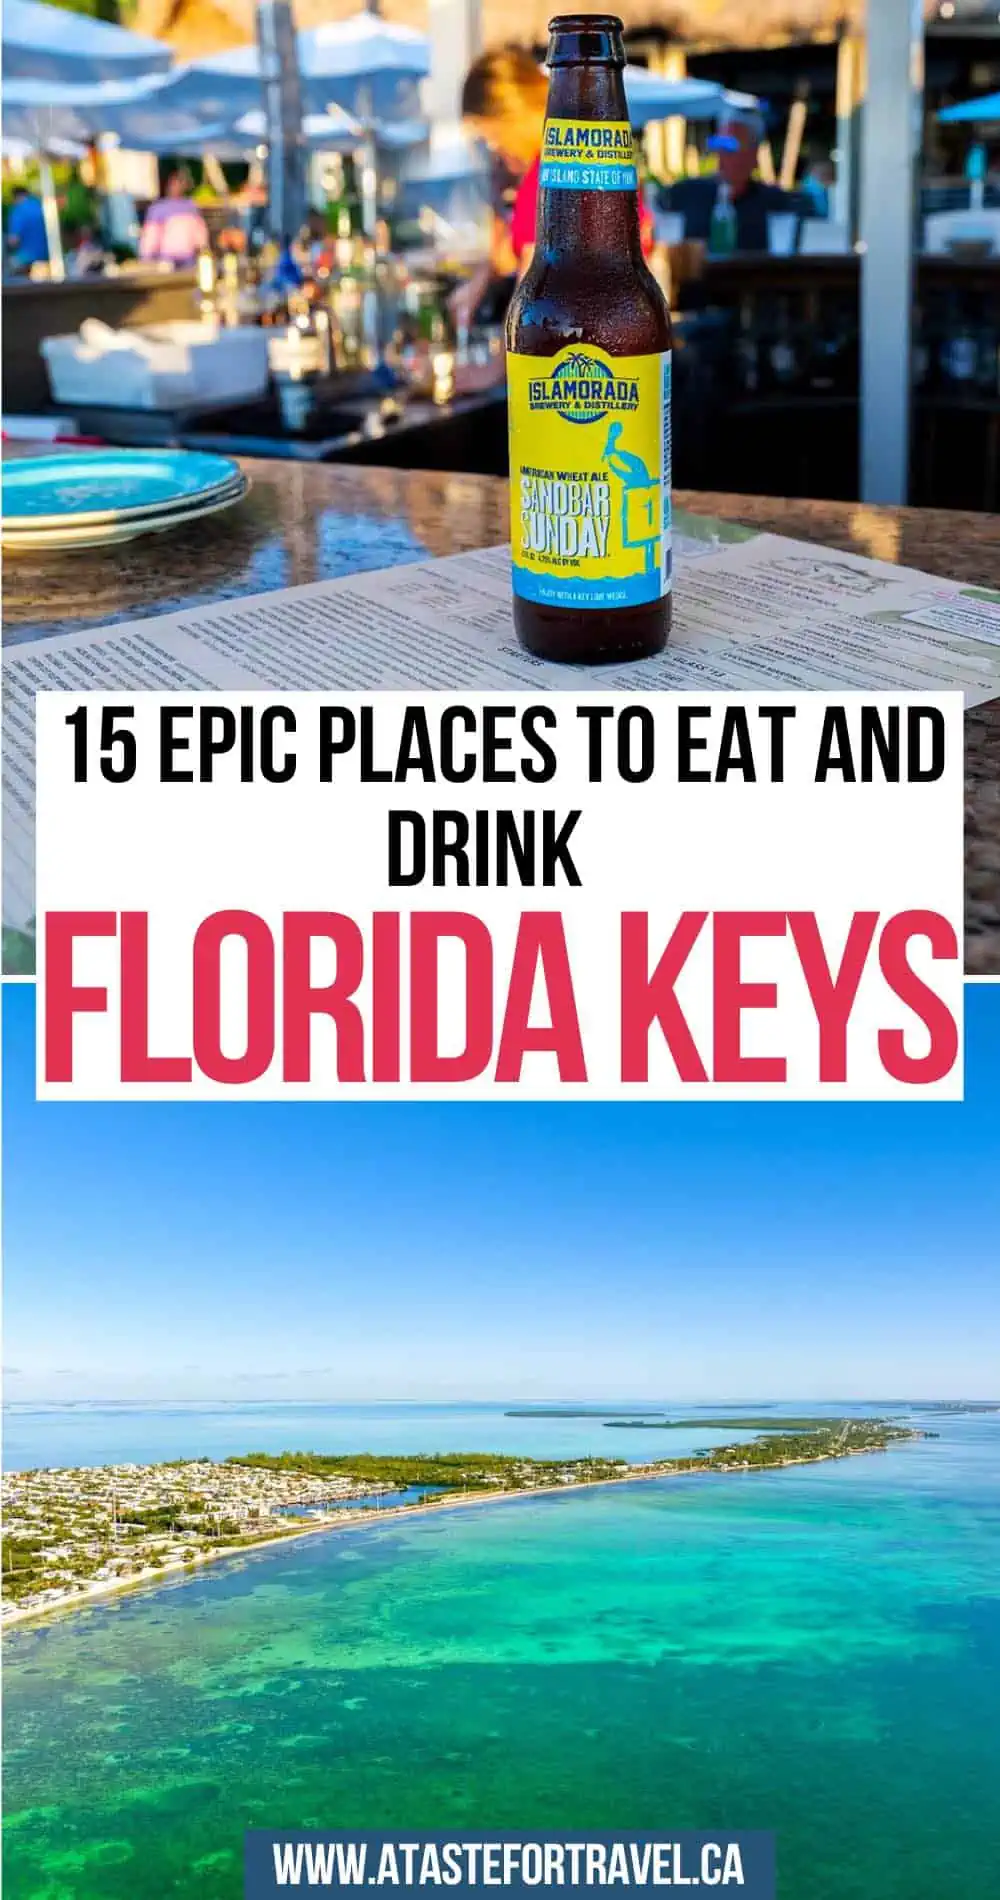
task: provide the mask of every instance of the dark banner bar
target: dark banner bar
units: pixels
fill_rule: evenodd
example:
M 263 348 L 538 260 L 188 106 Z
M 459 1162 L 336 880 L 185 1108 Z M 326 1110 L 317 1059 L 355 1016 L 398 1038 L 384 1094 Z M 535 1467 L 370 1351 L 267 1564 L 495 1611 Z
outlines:
M 659 1889 L 740 1895 L 742 1900 L 775 1900 L 775 1836 L 760 1831 L 723 1834 L 684 1832 L 669 1835 L 627 1834 L 594 1838 L 424 1835 L 416 1836 L 251 1830 L 245 1836 L 245 1900 L 266 1900 L 290 1890 L 445 1890 L 453 1896 L 500 1888 L 510 1895 L 530 1895 L 540 1889 L 579 1892 Z

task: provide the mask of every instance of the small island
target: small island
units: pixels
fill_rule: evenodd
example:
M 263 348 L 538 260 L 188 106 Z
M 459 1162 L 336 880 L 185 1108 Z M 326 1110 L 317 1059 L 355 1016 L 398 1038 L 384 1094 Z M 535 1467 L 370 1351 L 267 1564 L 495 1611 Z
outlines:
M 776 1428 L 783 1432 L 819 1431 L 844 1422 L 823 1417 L 775 1417 L 749 1413 L 741 1415 L 705 1416 L 683 1419 L 672 1419 L 662 1415 L 636 1414 L 628 1416 L 611 1414 L 602 1416 L 606 1428 L 629 1428 L 647 1430 L 772 1430 Z
M 6 1624 L 69 1608 L 269 1543 L 417 1510 L 424 1512 L 475 1502 L 563 1492 L 571 1488 L 707 1473 L 755 1471 L 885 1450 L 895 1443 L 934 1435 L 877 1418 L 766 1419 L 719 1417 L 694 1421 L 699 1426 L 765 1430 L 748 1442 L 718 1446 L 687 1456 L 636 1464 L 612 1456 L 544 1459 L 489 1453 L 329 1454 L 306 1451 L 253 1452 L 221 1461 L 206 1459 L 68 1469 L 38 1469 L 4 1476 L 3 1614 Z M 655 1423 L 645 1414 L 648 1429 L 680 1429 L 680 1422 Z M 607 1423 L 643 1423 L 596 1412 Z
M 619 1411 L 590 1407 L 530 1407 L 506 1410 L 504 1416 L 508 1418 L 537 1420 L 544 1419 L 566 1420 L 583 1419 L 613 1420 L 618 1418 L 627 1419 L 660 1419 L 666 1415 L 661 1411 Z
M 1000 1413 L 1000 1401 L 983 1401 L 947 1401 L 923 1402 L 915 1405 L 913 1409 L 918 1412 L 953 1417 L 976 1416 Z

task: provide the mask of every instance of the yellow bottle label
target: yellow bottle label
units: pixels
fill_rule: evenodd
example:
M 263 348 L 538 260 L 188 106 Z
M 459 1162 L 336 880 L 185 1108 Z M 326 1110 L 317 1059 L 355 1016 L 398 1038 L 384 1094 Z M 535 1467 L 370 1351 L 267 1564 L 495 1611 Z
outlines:
M 549 358 L 509 352 L 507 362 L 510 447 L 511 531 L 514 593 L 524 600 L 561 607 L 603 609 L 652 603 L 671 591 L 670 353 L 617 358 L 592 345 L 567 347 Z
M 631 125 L 627 122 L 590 121 L 550 118 L 545 121 L 539 176 L 540 187 L 548 189 L 635 190 L 638 184 Z

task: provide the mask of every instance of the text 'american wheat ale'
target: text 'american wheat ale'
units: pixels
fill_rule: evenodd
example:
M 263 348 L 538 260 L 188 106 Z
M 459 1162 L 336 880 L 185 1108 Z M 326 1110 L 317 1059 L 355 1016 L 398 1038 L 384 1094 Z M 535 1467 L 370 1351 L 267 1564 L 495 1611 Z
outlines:
M 548 659 L 590 663 L 641 658 L 663 648 L 670 624 L 670 419 L 671 325 L 665 301 L 642 256 L 637 166 L 624 91 L 622 25 L 614 16 L 576 14 L 552 19 L 547 60 L 550 84 L 540 166 L 538 226 L 534 257 L 512 300 L 507 327 L 514 619 L 519 638 L 529 650 Z

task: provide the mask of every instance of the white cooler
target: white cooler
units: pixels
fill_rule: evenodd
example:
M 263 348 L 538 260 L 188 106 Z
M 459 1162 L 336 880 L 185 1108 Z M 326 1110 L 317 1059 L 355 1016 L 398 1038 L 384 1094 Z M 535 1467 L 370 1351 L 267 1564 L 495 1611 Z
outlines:
M 198 321 L 175 321 L 133 330 L 114 330 L 95 320 L 86 321 L 77 335 L 48 337 L 41 342 L 53 400 L 61 405 L 136 408 L 154 410 L 252 400 L 265 393 L 268 383 L 268 333 L 256 326 L 218 327 Z

